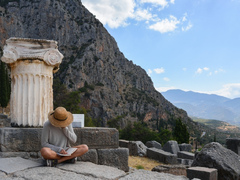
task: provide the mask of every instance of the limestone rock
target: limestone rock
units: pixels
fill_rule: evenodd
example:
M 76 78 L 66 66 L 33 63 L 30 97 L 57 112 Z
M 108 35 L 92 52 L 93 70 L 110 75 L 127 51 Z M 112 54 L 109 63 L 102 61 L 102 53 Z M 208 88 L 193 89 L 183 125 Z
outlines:
M 147 157 L 152 158 L 150 159 L 154 159 L 160 162 L 162 162 L 166 164 L 177 164 L 177 155 L 164 151 L 160 149 L 152 148 L 148 148 L 147 151 Z
M 129 141 L 128 147 L 129 149 L 129 154 L 135 156 L 146 156 L 147 151 L 147 147 L 140 141 Z
M 226 144 L 227 148 L 231 150 L 237 154 L 240 155 L 240 138 L 227 138 L 226 140 Z
M 169 152 L 173 154 L 176 154 L 177 156 L 177 154 L 180 150 L 178 146 L 178 145 L 177 141 L 169 141 L 163 146 L 163 150 L 167 152 Z
M 53 40 L 58 42 L 58 49 L 64 55 L 59 71 L 53 76 L 59 78 L 67 87 L 71 91 L 76 91 L 84 87 L 87 91 L 81 93 L 81 106 L 89 110 L 89 115 L 94 119 L 100 119 L 101 126 L 107 126 L 107 121 L 121 115 L 120 123 L 121 127 L 125 127 L 128 121 L 136 121 L 139 119 L 138 115 L 143 116 L 144 121 L 151 123 L 150 120 L 162 119 L 166 121 L 170 119 L 170 117 L 175 119 L 180 118 L 186 123 L 192 122 L 184 110 L 178 109 L 169 102 L 154 88 L 153 83 L 146 71 L 124 57 L 123 53 L 119 49 L 115 40 L 107 31 L 99 20 L 85 8 L 79 0 L 56 0 L 26 1 L 21 0 L 19 1 L 0 3 L 0 52 L 1 54 L 6 40 L 11 37 L 15 37 Z M 86 84 L 91 85 L 90 89 Z
M 218 170 L 218 180 L 239 180 L 240 176 L 240 158 L 237 154 L 230 150 L 225 148 L 221 145 L 219 143 L 213 142 L 204 146 L 203 148 L 198 154 L 193 162 L 192 166 L 199 166 L 203 167 L 214 168 Z
M 161 144 L 156 141 L 148 141 L 147 140 L 146 145 L 148 148 L 154 147 L 158 149 L 162 149 L 162 148 Z
M 191 152 L 192 148 L 192 145 L 190 144 L 183 143 L 178 145 L 180 150 L 180 151 L 184 151 Z

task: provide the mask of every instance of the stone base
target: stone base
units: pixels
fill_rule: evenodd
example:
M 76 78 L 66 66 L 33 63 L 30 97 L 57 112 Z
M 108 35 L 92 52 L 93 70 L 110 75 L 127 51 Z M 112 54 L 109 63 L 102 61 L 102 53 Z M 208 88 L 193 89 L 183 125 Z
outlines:
M 105 165 L 115 167 L 124 171 L 127 172 L 129 171 L 128 162 L 129 150 L 126 148 L 117 148 L 115 149 L 90 149 L 87 153 L 80 157 L 78 157 L 78 160 L 81 161 L 86 161 L 101 165 Z
M 150 159 L 154 159 L 160 162 L 162 162 L 166 164 L 175 164 L 179 163 L 177 161 L 177 156 L 176 154 L 172 154 L 168 152 L 166 152 L 162 150 L 154 148 L 148 148 L 147 151 L 147 157 L 152 158 Z
M 3 128 L 0 128 L 0 152 L 38 152 L 41 148 L 41 138 L 42 128 L 20 128 L 7 127 Z M 84 144 L 88 145 L 90 149 L 99 149 L 118 148 L 119 146 L 119 134 L 116 128 L 74 128 L 74 130 L 78 138 L 76 143 L 72 145 Z
M 187 177 L 190 179 L 197 178 L 205 180 L 217 180 L 218 178 L 218 174 L 217 169 L 212 168 L 200 167 L 192 167 L 187 169 Z
M 126 148 L 119 148 L 118 144 L 119 136 L 118 131 L 114 128 L 73 128 L 78 138 L 77 142 L 72 145 L 85 144 L 89 146 L 89 150 L 86 154 L 81 157 L 78 157 L 78 160 L 83 161 L 88 161 L 96 164 L 112 166 L 120 169 L 124 171 L 129 171 L 128 162 L 129 150 Z M 0 157 L 21 157 L 26 159 L 33 158 L 37 158 L 41 157 L 39 152 L 41 148 L 41 138 L 42 128 L 18 128 L 6 127 L 4 128 L 0 128 Z

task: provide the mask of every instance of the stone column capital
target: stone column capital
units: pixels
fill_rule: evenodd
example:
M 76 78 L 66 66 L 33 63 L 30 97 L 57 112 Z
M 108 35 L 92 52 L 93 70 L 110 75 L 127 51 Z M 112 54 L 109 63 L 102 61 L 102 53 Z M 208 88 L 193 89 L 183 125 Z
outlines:
M 7 40 L 6 41 L 6 45 L 4 46 L 3 53 L 1 60 L 6 63 L 9 64 L 16 62 L 18 60 L 41 60 L 45 62 L 50 66 L 54 66 L 54 69 L 58 69 L 59 66 L 62 61 L 63 57 L 63 56 L 58 50 L 57 42 L 53 40 L 34 39 L 22 38 L 11 38 Z

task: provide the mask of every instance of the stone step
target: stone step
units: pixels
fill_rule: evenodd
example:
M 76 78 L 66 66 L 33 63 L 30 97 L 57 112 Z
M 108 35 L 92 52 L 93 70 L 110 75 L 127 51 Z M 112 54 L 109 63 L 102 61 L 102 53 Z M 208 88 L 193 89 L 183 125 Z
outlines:
M 0 152 L 38 152 L 41 148 L 41 138 L 42 128 L 22 128 L 7 127 L 3 128 L 0 128 Z M 118 148 L 119 146 L 119 134 L 117 129 L 113 128 L 108 128 L 96 127 L 98 128 L 92 127 L 88 127 L 90 128 L 74 128 L 74 130 L 78 138 L 77 142 L 72 145 L 82 144 L 86 144 L 88 145 L 90 149 L 103 149 Z

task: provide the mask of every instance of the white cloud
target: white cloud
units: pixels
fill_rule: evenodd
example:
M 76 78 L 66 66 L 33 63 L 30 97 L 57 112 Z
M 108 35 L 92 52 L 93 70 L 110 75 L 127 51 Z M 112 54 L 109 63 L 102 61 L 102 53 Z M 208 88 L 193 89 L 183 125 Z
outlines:
M 193 26 L 190 21 L 186 27 L 182 27 L 182 31 L 186 31 L 190 30 Z
M 135 4 L 134 0 L 123 0 L 119 1 L 105 0 L 82 0 L 83 5 L 92 13 L 105 25 L 107 24 L 108 26 L 112 28 L 116 28 L 120 26 L 126 26 L 127 24 L 127 22 L 126 22 L 128 18 L 133 17 Z
M 183 71 L 187 71 L 187 68 L 182 68 Z
M 224 70 L 220 68 L 220 69 L 214 71 L 215 74 L 222 73 L 224 73 L 226 71 Z
M 166 77 L 164 77 L 163 80 L 166 81 L 170 81 L 170 79 Z
M 141 0 L 141 3 L 149 3 L 161 6 L 163 8 L 167 6 L 168 5 L 168 1 L 164 0 Z
M 235 98 L 240 97 L 240 83 L 230 83 L 232 84 L 227 84 L 223 85 L 222 89 L 219 90 L 211 93 L 216 94 L 226 97 L 231 98 Z
M 164 73 L 165 71 L 163 67 L 159 68 L 154 69 L 154 71 L 158 74 Z
M 201 74 L 203 71 L 203 69 L 199 68 L 198 68 L 196 72 L 196 74 Z
M 172 89 L 176 89 L 178 88 L 171 86 L 173 87 L 162 87 L 154 88 L 158 91 L 161 92 L 165 92 Z
M 196 72 L 194 73 L 199 74 L 203 73 L 203 71 L 209 71 L 209 68 L 207 67 L 203 67 L 205 68 L 198 68 Z
M 148 69 L 147 74 L 150 76 L 152 74 L 152 70 L 150 69 Z
M 108 26 L 111 28 L 125 27 L 132 23 L 136 25 L 139 22 L 143 22 L 147 25 L 148 29 L 154 30 L 162 33 L 171 32 L 177 29 L 177 25 L 182 26 L 182 31 L 186 31 L 192 28 L 192 24 L 187 20 L 187 13 L 184 14 L 183 18 L 177 18 L 171 15 L 167 18 L 161 17 L 162 14 L 157 13 L 160 10 L 162 10 L 170 5 L 175 3 L 175 0 L 123 0 L 119 1 L 105 0 L 82 0 L 83 5 L 100 20 L 103 24 Z
M 138 21 L 144 21 L 142 20 L 150 21 L 148 20 L 154 21 L 155 18 L 157 18 L 157 16 L 152 14 L 148 9 L 137 9 L 134 14 L 135 19 Z
M 164 33 L 173 31 L 177 28 L 177 24 L 181 23 L 180 22 L 177 18 L 171 15 L 169 19 L 166 18 L 166 19 L 161 20 L 158 22 L 154 24 L 149 26 L 149 29 L 156 30 L 154 31 L 159 31 L 160 33 Z

